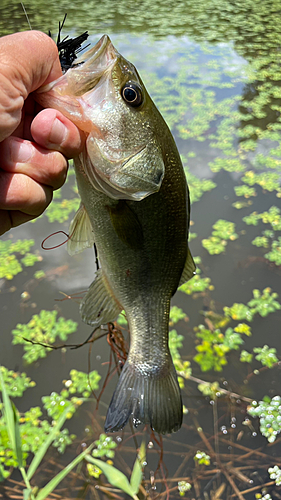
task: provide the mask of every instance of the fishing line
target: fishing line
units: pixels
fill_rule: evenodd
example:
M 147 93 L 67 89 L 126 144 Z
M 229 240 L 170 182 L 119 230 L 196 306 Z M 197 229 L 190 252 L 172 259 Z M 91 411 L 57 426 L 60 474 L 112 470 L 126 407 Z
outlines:
M 74 233 L 74 230 L 73 233 L 70 235 L 68 234 L 64 231 L 60 230 L 58 231 L 53 233 L 49 235 L 43 240 L 41 244 L 41 248 L 44 250 L 52 250 L 58 248 L 68 242 L 72 237 Z M 59 244 L 55 246 L 50 247 L 46 247 L 45 244 L 46 241 L 53 236 L 60 233 L 64 234 L 67 238 L 66 240 Z M 94 248 L 95 258 L 96 269 L 99 270 L 99 263 L 97 249 L 95 242 L 93 245 Z
M 23 10 L 26 17 L 27 22 L 29 26 L 30 30 L 32 30 L 31 24 L 28 17 L 24 4 L 21 2 L 20 1 Z
M 45 250 L 52 250 L 61 246 L 65 244 L 71 237 L 65 232 L 61 230 L 56 232 L 55 232 L 48 236 L 43 240 L 41 244 L 41 248 Z M 60 233 L 64 234 L 67 238 L 66 240 L 59 244 L 55 246 L 51 247 L 45 247 L 44 245 L 47 240 L 51 237 Z

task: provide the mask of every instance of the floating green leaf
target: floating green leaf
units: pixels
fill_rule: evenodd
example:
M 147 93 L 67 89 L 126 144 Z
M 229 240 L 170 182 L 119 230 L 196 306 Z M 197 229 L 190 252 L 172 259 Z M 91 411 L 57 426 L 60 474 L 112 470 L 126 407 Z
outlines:
M 25 266 L 32 266 L 38 261 L 43 260 L 41 256 L 36 254 L 32 254 L 29 252 L 30 248 L 34 245 L 34 240 L 17 240 L 14 244 L 11 239 L 4 241 L 0 241 L 0 278 L 5 278 L 11 280 L 15 276 L 22 271 L 22 264 Z
M 51 350 L 51 346 L 56 340 L 58 338 L 64 342 L 70 334 L 77 330 L 77 324 L 71 320 L 66 320 L 62 317 L 57 319 L 57 311 L 51 311 L 41 310 L 39 315 L 34 315 L 28 324 L 18 324 L 12 332 L 13 336 L 13 344 L 23 344 L 25 352 L 23 356 L 27 363 L 31 363 L 40 358 L 46 357 L 47 353 Z
M 268 440 L 271 443 L 275 441 L 277 436 L 281 431 L 281 397 L 278 395 L 272 398 L 265 396 L 262 401 L 257 402 L 253 401 L 251 405 L 247 409 L 249 415 L 260 418 L 260 431 Z

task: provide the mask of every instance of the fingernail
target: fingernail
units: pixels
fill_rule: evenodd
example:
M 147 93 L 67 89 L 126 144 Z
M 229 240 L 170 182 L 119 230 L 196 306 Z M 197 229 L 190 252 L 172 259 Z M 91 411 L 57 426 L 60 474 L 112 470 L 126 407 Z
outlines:
M 29 161 L 33 153 L 33 147 L 31 143 L 27 142 L 22 142 L 16 141 L 14 140 L 11 144 L 11 156 L 12 160 L 16 163 L 25 163 Z
M 49 143 L 52 144 L 59 145 L 63 143 L 67 135 L 68 130 L 64 124 L 57 118 L 56 118 L 52 126 L 51 132 L 49 138 Z

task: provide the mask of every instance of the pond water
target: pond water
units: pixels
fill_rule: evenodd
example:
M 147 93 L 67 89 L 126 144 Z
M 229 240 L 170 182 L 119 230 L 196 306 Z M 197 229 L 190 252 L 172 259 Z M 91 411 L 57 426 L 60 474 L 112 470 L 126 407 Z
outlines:
M 182 157 L 191 194 L 191 251 L 197 262 L 199 274 L 173 297 L 173 314 L 171 318 L 171 343 L 181 377 L 183 401 L 187 410 L 182 428 L 176 434 L 160 438 L 141 426 L 134 430 L 128 425 L 124 431 L 111 435 L 117 446 L 113 465 L 129 476 L 144 435 L 147 446 L 143 485 L 138 497 L 161 498 L 179 498 L 179 480 L 183 490 L 189 482 L 192 488 L 184 493 L 187 498 L 205 499 L 252 498 L 281 498 L 281 490 L 269 476 L 268 468 L 281 463 L 279 427 L 268 420 L 260 427 L 259 419 L 246 412 L 251 401 L 280 395 L 280 354 L 281 298 L 273 294 L 280 293 L 281 238 L 280 185 L 281 159 L 281 69 L 280 0 L 213 1 L 192 0 L 188 2 L 143 1 L 139 4 L 127 1 L 79 2 L 49 1 L 47 12 L 45 3 L 36 0 L 25 3 L 32 28 L 56 34 L 58 22 L 68 12 L 65 34 L 77 35 L 88 29 L 93 45 L 106 31 L 117 49 L 138 68 L 149 92 L 172 130 Z M 24 372 L 37 384 L 13 400 L 22 416 L 32 407 L 42 406 L 41 397 L 53 394 L 45 403 L 50 412 L 49 423 L 67 403 L 66 399 L 87 392 L 87 372 L 96 370 L 102 378 L 98 383 L 93 374 L 92 386 L 99 385 L 65 425 L 76 437 L 63 456 L 52 450 L 32 483 L 40 487 L 56 472 L 102 433 L 106 410 L 117 380 L 116 374 L 107 379 L 111 349 L 105 337 L 77 349 L 66 348 L 49 351 L 47 356 L 30 363 L 36 346 L 30 343 L 15 346 L 11 341 L 19 335 L 44 343 L 40 330 L 54 322 L 54 330 L 65 333 L 65 338 L 56 338 L 55 345 L 82 343 L 91 333 L 90 327 L 82 323 L 78 309 L 79 299 L 95 276 L 95 252 L 88 250 L 74 257 L 68 257 L 65 246 L 46 251 L 41 248 L 42 241 L 49 235 L 61 230 L 66 231 L 79 203 L 73 172 L 70 168 L 69 178 L 43 216 L 2 236 L 0 258 L 1 364 L 11 371 Z M 97 480 L 84 468 L 70 474 L 71 484 L 64 481 L 50 498 L 106 498 L 109 486 L 103 474 Z M 0 31 L 3 35 L 28 28 L 21 4 L 3 0 L 0 4 Z M 12 476 L 0 489 L 0 498 L 21 498 L 22 485 L 18 476 Z M 19 323 L 26 326 L 34 315 L 40 315 L 41 321 L 35 320 L 15 336 L 11 333 Z M 84 382 L 77 382 L 74 375 L 69 383 L 71 369 L 86 374 Z M 202 465 L 194 458 L 198 450 L 210 456 Z M 0 454 L 4 448 L 4 419 L 0 423 Z M 41 433 L 33 419 L 34 429 L 25 430 L 29 437 Z M 57 320 L 51 315 L 44 319 L 41 311 L 57 311 Z M 34 240 L 28 245 L 9 247 L 20 240 Z M 45 245 L 54 246 L 59 242 L 54 236 Z M 77 324 L 63 322 L 56 328 L 60 316 Z M 126 494 L 114 491 L 110 494 L 123 499 Z M 73 394 L 60 393 L 75 386 Z M 106 387 L 96 402 L 105 381 Z M 40 419 L 47 419 L 46 409 Z

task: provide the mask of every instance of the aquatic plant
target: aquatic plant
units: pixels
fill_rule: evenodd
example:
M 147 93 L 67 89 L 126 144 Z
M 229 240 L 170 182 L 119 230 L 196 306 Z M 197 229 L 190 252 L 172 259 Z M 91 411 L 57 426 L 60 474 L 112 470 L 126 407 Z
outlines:
M 24 391 L 35 386 L 36 385 L 34 381 L 24 373 L 15 372 L 12 370 L 10 370 L 3 366 L 1 366 L 0 369 L 2 373 L 2 378 L 5 384 L 6 390 L 8 395 L 12 397 L 20 397 L 23 395 Z M 1 381 L 0 379 L 0 390 L 2 390 Z
M 192 486 L 189 482 L 185 481 L 178 481 L 178 486 L 179 494 L 180 496 L 184 496 L 186 492 L 190 490 L 192 487 Z
M 247 225 L 257 225 L 259 220 L 261 220 L 265 224 L 270 224 L 273 230 L 277 231 L 281 230 L 281 215 L 280 210 L 279 208 L 275 206 L 271 206 L 268 211 L 267 211 L 260 213 L 254 212 L 248 216 L 244 217 L 243 220 Z
M 243 196 L 246 198 L 253 197 L 251 196 L 256 196 L 257 193 L 256 193 L 255 189 L 245 185 L 240 185 L 242 186 L 236 186 L 234 187 L 235 193 L 238 196 Z
M 266 254 L 265 253 L 265 258 L 266 258 L 272 262 L 273 262 L 278 266 L 280 266 L 281 264 L 281 237 L 279 236 L 277 240 L 275 240 L 272 242 L 271 251 Z
M 253 358 L 253 354 L 252 354 L 245 350 L 242 350 L 240 354 L 240 361 L 243 362 L 247 363 L 251 363 Z
M 94 442 L 96 446 L 96 447 L 92 452 L 93 457 L 106 457 L 111 459 L 114 458 L 115 454 L 114 450 L 117 446 L 117 442 L 113 441 L 112 437 L 106 435 L 106 434 L 102 433 L 101 435 L 100 433 L 99 439 Z
M 218 329 L 212 331 L 206 328 L 202 325 L 200 325 L 195 329 L 196 333 L 196 337 L 202 339 L 201 343 L 195 347 L 198 353 L 193 357 L 194 361 L 198 363 L 202 371 L 208 371 L 212 369 L 216 371 L 221 371 L 223 367 L 227 362 L 226 354 L 231 350 L 235 350 L 239 349 L 239 346 L 244 343 L 240 333 L 236 332 L 231 328 L 227 328 L 224 334 Z
M 49 222 L 57 222 L 61 223 L 68 220 L 71 213 L 75 213 L 78 209 L 80 204 L 80 198 L 76 197 L 72 199 L 64 199 L 61 201 L 53 201 L 50 205 L 45 212 L 46 217 L 48 218 Z
M 144 466 L 146 465 L 146 452 L 145 441 L 143 441 L 140 447 L 139 452 L 134 464 L 131 475 L 130 480 L 119 470 L 107 462 L 100 460 L 95 457 L 95 450 L 93 450 L 92 455 L 87 454 L 84 459 L 88 462 L 87 466 L 89 474 L 95 477 L 100 475 L 99 470 L 105 475 L 109 483 L 130 496 L 135 500 L 138 500 L 137 494 L 139 490 L 142 479 Z M 94 474 L 92 474 L 93 468 L 88 465 L 95 467 Z M 97 467 L 98 471 L 96 472 Z
M 201 277 L 201 270 L 197 265 L 195 277 L 193 277 L 188 281 L 179 287 L 178 290 L 188 295 L 192 295 L 192 294 L 205 292 L 207 290 L 212 290 L 215 288 L 214 287 L 211 283 L 211 279 L 208 277 Z M 195 259 L 194 260 L 196 263 Z
M 77 323 L 71 320 L 67 320 L 62 317 L 57 318 L 58 312 L 56 311 L 51 311 L 41 310 L 39 314 L 33 315 L 31 320 L 26 324 L 17 324 L 16 328 L 12 330 L 13 339 L 12 344 L 24 344 L 24 352 L 23 359 L 29 364 L 40 358 L 44 358 L 52 348 L 48 346 L 52 346 L 58 338 L 63 341 L 65 341 L 71 333 L 75 332 L 77 327 Z
M 12 280 L 14 276 L 15 276 L 23 270 L 22 264 L 26 267 L 33 266 L 37 262 L 41 261 L 42 257 L 38 254 L 33 254 L 29 252 L 30 248 L 34 245 L 34 239 L 28 240 L 18 240 L 13 243 L 12 240 L 0 241 L 0 278 L 5 278 L 9 280 Z
M 199 465 L 210 465 L 210 456 L 208 455 L 203 451 L 198 450 L 195 456 L 194 457 L 194 461 Z
M 278 363 L 278 359 L 276 355 L 276 349 L 274 348 L 269 348 L 268 344 L 263 346 L 264 347 L 255 347 L 253 348 L 253 352 L 258 354 L 254 357 L 259 361 L 260 361 L 263 366 L 267 366 L 268 368 L 272 368 L 274 364 Z
M 186 168 L 186 165 L 184 169 L 190 192 L 190 198 L 191 204 L 200 200 L 200 199 L 204 193 L 210 191 L 216 187 L 216 185 L 212 180 L 208 179 L 200 179 L 198 178 L 194 175 L 189 172 L 187 166 Z
M 35 500 L 34 492 L 30 485 L 30 480 L 41 462 L 47 450 L 52 443 L 60 450 L 64 443 L 68 444 L 74 438 L 71 436 L 67 437 L 68 431 L 66 430 L 59 432 L 66 419 L 69 412 L 67 408 L 57 421 L 53 421 L 51 425 L 46 421 L 40 421 L 41 411 L 37 408 L 31 410 L 21 417 L 10 399 L 6 389 L 2 374 L 2 370 L 0 370 L 0 378 L 2 389 L 2 394 L 3 402 L 1 406 L 0 429 L 1 440 L 0 441 L 0 478 L 6 478 L 10 475 L 11 467 L 18 467 L 20 471 L 26 486 L 26 491 L 25 496 L 33 500 Z M 82 454 L 74 462 L 73 467 L 69 466 L 62 471 L 41 490 L 36 494 L 36 499 L 43 500 L 52 492 L 54 488 L 67 474 L 85 456 Z M 34 454 L 33 459 L 29 465 L 27 473 L 25 469 L 26 460 L 30 452 Z
M 240 303 L 235 303 L 230 307 L 225 306 L 223 309 L 226 316 L 228 316 L 236 320 L 241 320 L 245 319 L 251 322 L 255 314 L 259 313 L 262 317 L 266 317 L 269 314 L 276 311 L 281 309 L 280 303 L 276 300 L 279 295 L 275 292 L 270 293 L 272 291 L 270 287 L 268 287 L 263 290 L 262 294 L 258 289 L 253 289 L 253 299 L 248 302 L 247 305 Z
M 252 186 L 256 184 L 260 186 L 265 190 L 270 192 L 277 191 L 278 194 L 281 193 L 281 189 L 279 186 L 279 179 L 280 175 L 278 173 L 266 172 L 265 172 L 258 174 L 251 170 L 252 171 L 247 171 L 242 179 L 242 181 L 243 181 L 250 186 Z
M 280 468 L 276 465 L 275 466 L 268 469 L 268 472 L 270 476 L 270 480 L 271 479 L 275 480 L 275 484 L 278 486 L 280 486 L 281 484 L 281 472 Z
M 218 394 L 220 394 L 220 390 L 219 383 L 216 381 L 212 382 L 207 382 L 199 383 L 197 389 L 205 396 L 210 397 L 210 399 L 214 401 L 215 400 L 217 399 Z
M 100 375 L 95 370 L 88 374 L 75 370 L 71 370 L 70 375 L 70 379 L 64 382 L 64 387 L 60 393 L 53 392 L 48 396 L 42 396 L 43 407 L 51 419 L 51 424 L 48 420 L 42 419 L 43 413 L 41 407 L 33 407 L 21 414 L 17 414 L 19 439 L 21 443 L 22 455 L 21 461 L 24 468 L 30 454 L 37 454 L 46 441 L 48 442 L 50 434 L 53 439 L 48 443 L 55 447 L 59 453 L 64 453 L 66 447 L 72 443 L 76 435 L 70 434 L 67 428 L 60 430 L 66 419 L 70 419 L 78 408 L 89 396 L 92 390 L 97 390 L 99 386 Z M 13 467 L 18 467 L 19 463 L 17 455 L 13 449 L 5 415 L 5 406 L 0 406 L 0 438 L 0 476 L 9 477 L 10 471 L 6 468 Z M 3 397 L 3 403 L 7 405 L 7 399 L 11 391 L 11 377 L 24 383 L 24 387 L 22 391 L 35 385 L 23 374 L 18 374 L 1 367 L 0 384 L 2 391 L 4 386 L 5 398 Z M 107 442 L 100 436 L 100 440 L 95 442 L 98 449 L 112 450 L 117 446 L 111 442 L 111 438 L 107 438 Z M 55 428 L 56 432 L 52 432 Z
M 72 369 L 70 372 L 70 379 L 63 381 L 65 388 L 63 394 L 67 396 L 76 393 L 81 394 L 83 398 L 87 398 L 91 396 L 94 390 L 97 390 L 99 385 L 98 384 L 101 377 L 96 370 L 87 373 Z
M 253 289 L 253 297 L 255 297 L 246 304 L 251 308 L 252 315 L 259 313 L 261 317 L 266 317 L 269 313 L 274 312 L 281 309 L 281 305 L 276 299 L 278 298 L 278 294 L 276 292 L 272 292 L 271 288 L 269 286 L 263 290 L 262 294 L 258 289 Z
M 281 431 L 281 397 L 278 395 L 272 398 L 265 396 L 261 402 L 253 401 L 251 405 L 247 409 L 248 413 L 253 417 L 260 417 L 260 430 L 261 434 L 265 436 L 268 440 L 271 443 L 275 441 L 277 436 Z
M 216 254 L 222 253 L 224 251 L 227 244 L 227 240 L 234 240 L 238 238 L 238 236 L 235 232 L 235 223 L 220 219 L 213 225 L 213 229 L 212 234 L 208 239 L 202 239 L 202 245 L 211 255 Z
M 177 307 L 178 306 L 172 306 L 170 310 L 170 326 L 171 326 L 175 325 L 178 321 L 187 319 L 187 317 L 186 313 L 184 313 L 182 309 Z

